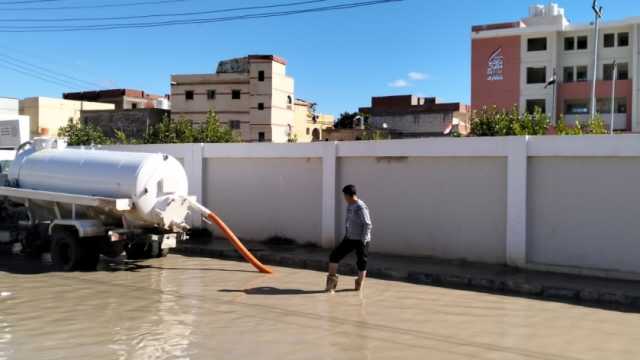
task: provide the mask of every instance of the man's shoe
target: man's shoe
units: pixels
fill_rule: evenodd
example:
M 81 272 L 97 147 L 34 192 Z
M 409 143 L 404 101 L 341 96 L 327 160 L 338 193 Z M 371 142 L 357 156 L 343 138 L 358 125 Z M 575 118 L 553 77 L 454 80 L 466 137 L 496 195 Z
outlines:
M 335 292 L 336 288 L 337 290 L 338 282 L 338 276 L 336 275 L 328 275 L 327 278 L 325 291 L 328 292 Z

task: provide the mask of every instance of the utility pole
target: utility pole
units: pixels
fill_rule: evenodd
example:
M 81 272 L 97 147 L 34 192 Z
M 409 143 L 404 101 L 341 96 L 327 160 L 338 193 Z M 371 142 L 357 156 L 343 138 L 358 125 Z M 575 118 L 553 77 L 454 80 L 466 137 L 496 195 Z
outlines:
M 618 63 L 614 60 L 613 65 L 612 86 L 611 107 L 611 113 L 610 134 L 614 136 L 615 109 L 615 95 L 616 91 L 617 69 Z
M 599 22 L 603 15 L 603 7 L 599 5 L 597 0 L 593 0 L 592 8 L 594 12 L 595 16 L 595 22 L 594 45 L 594 61 L 592 89 L 591 104 L 591 118 L 594 119 L 596 115 L 597 103 L 596 91 L 596 87 L 598 68 L 598 63 L 599 29 Z

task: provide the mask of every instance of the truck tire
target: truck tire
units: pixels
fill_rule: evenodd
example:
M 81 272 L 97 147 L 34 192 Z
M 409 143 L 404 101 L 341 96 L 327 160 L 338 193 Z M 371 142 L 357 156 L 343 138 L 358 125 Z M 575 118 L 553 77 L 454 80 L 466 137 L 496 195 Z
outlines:
M 152 258 L 151 253 L 151 245 L 146 243 L 132 243 L 127 246 L 125 250 L 128 260 L 140 260 Z
M 95 270 L 99 261 L 99 253 L 96 246 L 92 246 L 92 242 L 81 239 L 72 231 L 65 229 L 61 229 L 55 231 L 52 235 L 52 239 L 51 254 L 53 263 L 55 267 L 63 271 L 90 270 Z

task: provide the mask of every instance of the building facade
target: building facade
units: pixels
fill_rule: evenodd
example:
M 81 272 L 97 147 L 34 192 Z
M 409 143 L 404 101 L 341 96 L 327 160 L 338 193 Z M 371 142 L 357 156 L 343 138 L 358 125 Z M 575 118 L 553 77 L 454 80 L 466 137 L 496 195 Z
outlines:
M 331 115 L 320 114 L 316 112 L 315 105 L 314 103 L 300 99 L 295 99 L 295 112 L 294 137 L 296 141 L 304 143 L 320 141 L 325 139 L 324 134 L 327 129 L 334 126 L 335 118 Z
M 537 107 L 550 115 L 555 122 L 562 116 L 569 125 L 578 121 L 587 121 L 590 117 L 595 51 L 595 35 L 594 26 L 590 24 L 570 24 L 563 9 L 552 3 L 546 6 L 538 5 L 530 7 L 528 17 L 514 22 L 473 26 L 472 34 L 472 109 L 479 109 L 488 105 L 503 108 L 519 107 L 521 111 L 532 111 Z M 602 23 L 598 36 L 598 56 L 596 73 L 597 109 L 608 125 L 611 117 L 613 81 L 614 76 L 613 63 L 617 63 L 615 100 L 614 107 L 614 129 L 625 131 L 640 131 L 639 109 L 640 87 L 637 80 L 640 69 L 639 59 L 640 45 L 640 18 L 636 17 L 623 20 Z M 552 84 L 554 77 L 558 82 Z
M 11 117 L 19 115 L 19 100 L 14 98 L 0 97 L 0 117 L 5 117 L 9 116 Z
M 295 121 L 294 79 L 286 75 L 286 60 L 272 55 L 250 55 L 246 57 L 221 61 L 215 74 L 171 75 L 172 118 L 187 118 L 196 123 L 204 123 L 208 113 L 211 109 L 216 112 L 222 124 L 231 127 L 244 142 L 271 142 L 284 143 L 293 138 Z
M 30 120 L 29 116 L 19 115 L 19 99 L 0 97 L 0 149 L 12 149 L 17 147 L 30 139 Z
M 467 133 L 469 114 L 469 106 L 461 103 L 439 103 L 436 98 L 426 98 L 413 95 L 401 95 L 398 96 L 373 97 L 371 107 L 360 108 L 359 112 L 367 117 L 366 122 L 370 128 L 385 130 L 392 133 L 394 137 L 405 138 L 444 136 L 453 128 L 463 134 Z
M 67 125 L 71 121 L 77 122 L 80 120 L 81 112 L 87 110 L 114 110 L 116 105 L 105 103 L 98 103 L 92 102 L 67 100 L 55 98 L 39 97 L 33 97 L 20 100 L 19 105 L 19 110 L 21 115 L 29 116 L 31 120 L 31 136 L 36 137 L 42 135 L 47 135 L 53 137 L 57 136 L 59 128 Z
M 162 122 L 164 118 L 170 117 L 170 111 L 161 109 L 151 108 L 144 109 L 138 108 L 139 109 L 121 110 L 86 110 L 81 112 L 81 123 L 85 125 L 92 125 L 98 128 L 107 136 L 112 138 L 116 136 L 116 131 L 122 132 L 129 139 L 143 139 L 154 126 Z
M 144 91 L 131 89 L 111 89 L 109 90 L 89 91 L 63 94 L 63 98 L 68 100 L 109 103 L 114 105 L 116 110 L 127 110 L 147 108 L 159 108 L 169 110 L 169 101 L 163 96 L 145 93 Z

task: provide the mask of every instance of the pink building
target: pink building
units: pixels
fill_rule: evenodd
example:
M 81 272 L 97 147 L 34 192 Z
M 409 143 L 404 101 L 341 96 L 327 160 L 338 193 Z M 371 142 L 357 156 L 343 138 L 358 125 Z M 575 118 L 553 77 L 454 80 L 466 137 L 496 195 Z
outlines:
M 589 120 L 594 63 L 594 26 L 589 24 L 570 24 L 565 15 L 565 11 L 556 4 L 530 6 L 528 17 L 514 22 L 473 26 L 472 31 L 472 109 L 495 105 L 501 108 L 510 108 L 516 104 L 523 111 L 532 111 L 537 106 L 556 120 L 561 114 L 569 124 Z M 597 110 L 608 122 L 611 117 L 611 104 L 613 69 L 613 61 L 617 63 L 614 129 L 628 131 L 640 131 L 639 101 L 640 89 L 637 79 L 640 73 L 639 54 L 640 16 L 622 20 L 602 23 L 599 32 L 599 55 L 596 81 L 597 93 Z M 545 86 L 553 78 L 555 72 L 558 83 L 554 86 Z

